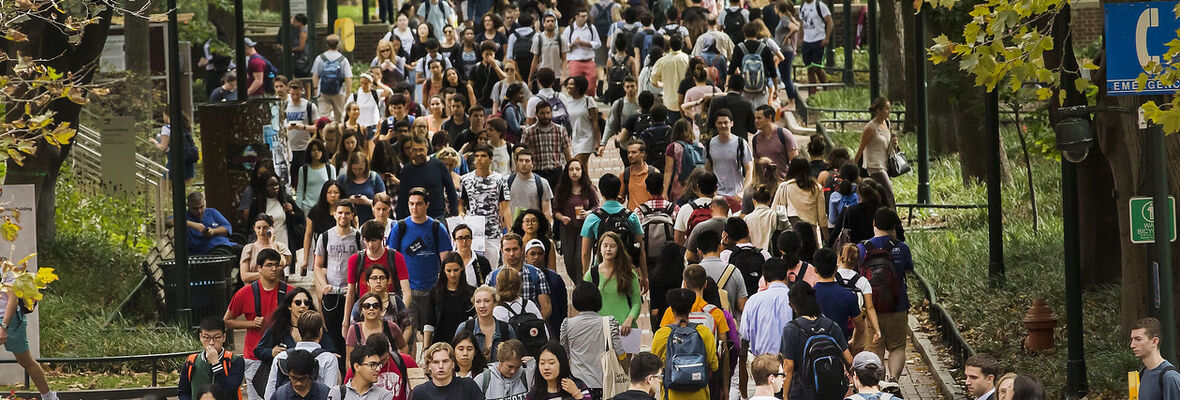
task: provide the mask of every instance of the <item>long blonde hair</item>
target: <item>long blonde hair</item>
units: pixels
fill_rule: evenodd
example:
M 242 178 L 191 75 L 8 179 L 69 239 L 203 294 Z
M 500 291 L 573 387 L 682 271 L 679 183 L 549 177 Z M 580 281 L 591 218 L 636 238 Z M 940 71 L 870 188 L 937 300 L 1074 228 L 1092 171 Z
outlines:
M 376 57 L 378 64 L 387 60 L 395 63 L 394 57 L 397 55 L 393 52 L 392 45 L 392 41 L 390 40 L 383 39 L 378 42 L 377 46 Z M 390 55 L 383 59 L 380 51 L 383 46 L 388 46 L 390 51 Z
M 522 82 L 523 80 L 520 74 L 519 67 L 517 63 L 513 60 L 507 60 L 503 62 L 503 66 L 506 67 L 510 64 L 514 67 L 514 71 L 512 75 L 508 75 L 513 78 L 512 82 Z

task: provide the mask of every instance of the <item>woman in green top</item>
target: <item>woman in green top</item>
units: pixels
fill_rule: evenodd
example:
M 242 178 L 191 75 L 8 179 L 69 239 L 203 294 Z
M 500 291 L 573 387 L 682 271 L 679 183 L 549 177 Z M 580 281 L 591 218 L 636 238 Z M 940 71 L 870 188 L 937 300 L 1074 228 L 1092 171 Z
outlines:
M 634 264 L 626 251 L 622 251 L 623 243 L 620 236 L 613 232 L 605 232 L 598 242 L 598 251 L 601 261 L 596 268 L 590 268 L 582 279 L 595 283 L 602 294 L 602 307 L 599 313 L 604 316 L 613 316 L 620 324 L 619 332 L 625 352 L 631 355 L 638 353 L 640 348 L 641 331 L 636 323 L 642 305 L 641 288 Z

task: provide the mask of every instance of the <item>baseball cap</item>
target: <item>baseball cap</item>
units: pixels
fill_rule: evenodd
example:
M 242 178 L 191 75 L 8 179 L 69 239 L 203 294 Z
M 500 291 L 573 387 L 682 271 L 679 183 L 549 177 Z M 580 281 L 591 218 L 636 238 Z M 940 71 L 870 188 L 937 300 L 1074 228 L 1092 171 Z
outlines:
M 540 248 L 544 249 L 545 246 L 544 246 L 543 242 L 538 239 L 532 239 L 526 244 L 525 251 L 531 250 L 533 248 Z
M 855 356 L 852 363 L 852 368 L 858 370 L 867 368 L 870 365 L 874 365 L 880 368 L 882 363 L 878 355 L 872 352 L 866 351 L 862 351 Z
M 243 39 L 245 40 L 244 41 L 245 45 L 251 47 L 255 47 L 257 44 L 257 42 L 253 41 L 251 38 L 247 37 Z

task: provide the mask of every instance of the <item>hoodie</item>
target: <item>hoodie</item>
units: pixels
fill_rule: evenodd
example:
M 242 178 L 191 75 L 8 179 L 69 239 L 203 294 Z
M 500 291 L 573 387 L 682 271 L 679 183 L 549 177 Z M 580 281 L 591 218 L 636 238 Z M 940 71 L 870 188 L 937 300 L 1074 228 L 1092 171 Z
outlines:
M 474 380 L 484 393 L 487 400 L 523 400 L 531 386 L 530 380 L 535 363 L 524 363 L 514 376 L 504 377 L 498 369 L 499 363 L 491 363 L 484 372 L 477 376 Z

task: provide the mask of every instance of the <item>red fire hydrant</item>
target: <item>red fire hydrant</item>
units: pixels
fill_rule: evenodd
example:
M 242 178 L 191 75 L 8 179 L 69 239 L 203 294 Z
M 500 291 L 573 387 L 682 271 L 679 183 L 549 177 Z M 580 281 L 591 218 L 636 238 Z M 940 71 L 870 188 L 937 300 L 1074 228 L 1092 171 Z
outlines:
M 1040 352 L 1054 348 L 1054 330 L 1058 323 L 1058 319 L 1047 304 L 1046 300 L 1042 298 L 1034 299 L 1033 304 L 1023 320 L 1023 325 L 1028 332 L 1024 342 L 1024 346 L 1026 350 L 1034 352 Z

